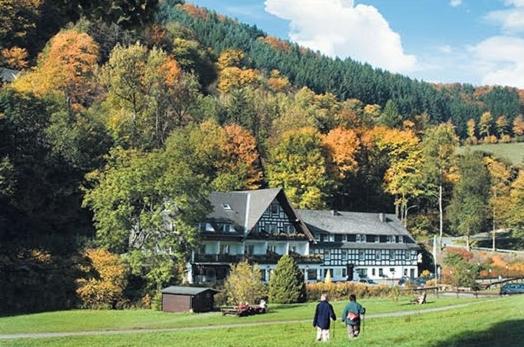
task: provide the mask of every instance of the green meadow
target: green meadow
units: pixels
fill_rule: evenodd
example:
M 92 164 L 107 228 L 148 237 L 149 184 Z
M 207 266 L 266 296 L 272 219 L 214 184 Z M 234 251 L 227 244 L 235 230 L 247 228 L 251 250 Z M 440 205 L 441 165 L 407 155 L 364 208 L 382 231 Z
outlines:
M 509 161 L 515 165 L 520 164 L 524 164 L 524 142 L 520 143 L 511 143 L 489 144 L 483 144 L 479 145 L 469 146 L 460 147 L 460 152 L 463 152 L 467 147 L 473 151 L 481 151 L 493 154 L 496 158 L 505 159 Z
M 315 332 L 309 321 L 313 315 L 314 303 L 297 305 L 275 306 L 269 314 L 250 317 L 222 317 L 219 313 L 196 314 L 174 314 L 142 310 L 106 311 L 69 311 L 35 314 L 0 318 L 0 334 L 56 332 L 86 332 L 84 336 L 42 337 L 32 338 L 0 339 L 0 345 L 7 346 L 192 346 L 313 346 Z M 409 298 L 402 298 L 398 301 L 387 299 L 369 299 L 361 301 L 368 310 L 368 317 L 364 322 L 362 336 L 350 343 L 356 346 L 520 346 L 524 340 L 524 296 L 485 299 L 442 297 L 429 297 L 429 303 L 422 306 L 409 305 Z M 344 346 L 346 339 L 344 326 L 339 321 L 332 326 L 333 339 L 328 345 Z M 405 312 L 397 317 L 380 317 L 383 313 Z M 343 309 L 343 301 L 334 303 L 337 314 Z M 447 311 L 429 312 L 434 309 L 447 307 Z M 121 332 L 107 334 L 107 330 L 126 330 Z M 155 332 L 149 329 L 164 329 Z M 138 329 L 148 329 L 142 332 Z M 105 331 L 103 335 L 97 334 Z

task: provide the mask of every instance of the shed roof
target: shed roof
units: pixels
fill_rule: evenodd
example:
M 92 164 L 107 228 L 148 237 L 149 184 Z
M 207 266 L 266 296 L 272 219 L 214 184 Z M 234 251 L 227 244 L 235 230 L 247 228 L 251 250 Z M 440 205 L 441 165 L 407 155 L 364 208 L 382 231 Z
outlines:
M 188 295 L 192 296 L 197 295 L 206 291 L 212 291 L 216 292 L 218 291 L 212 288 L 198 287 L 173 286 L 171 286 L 166 288 L 162 289 L 162 293 L 165 294 L 173 294 L 184 295 Z

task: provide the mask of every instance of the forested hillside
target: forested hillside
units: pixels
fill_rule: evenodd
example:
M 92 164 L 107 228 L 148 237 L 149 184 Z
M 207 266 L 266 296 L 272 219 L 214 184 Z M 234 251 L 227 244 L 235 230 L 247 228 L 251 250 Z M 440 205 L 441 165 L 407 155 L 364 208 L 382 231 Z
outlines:
M 436 85 L 411 79 L 404 76 L 373 68 L 369 65 L 356 62 L 350 59 L 332 59 L 289 42 L 269 36 L 259 29 L 202 9 L 185 10 L 167 5 L 162 7 L 160 17 L 165 21 L 175 20 L 191 28 L 205 46 L 211 47 L 216 54 L 231 47 L 245 51 L 251 66 L 266 71 L 277 69 L 287 76 L 295 86 L 306 86 L 318 93 L 331 92 L 341 99 L 357 99 L 366 104 L 377 104 L 384 107 L 388 101 L 392 102 L 404 120 L 426 113 L 434 123 L 452 121 L 461 137 L 466 137 L 466 121 L 471 118 L 478 121 L 482 113 L 489 112 L 496 117 L 504 115 L 510 122 L 524 110 L 524 96 L 519 100 L 519 91 L 514 88 L 490 87 L 475 87 L 463 84 L 443 85 Z
M 524 227 L 524 170 L 486 154 L 467 152 L 456 155 L 460 143 L 522 142 L 524 134 L 524 120 L 517 91 L 509 88 L 431 85 L 349 61 L 333 60 L 284 41 L 265 36 L 261 31 L 180 1 L 137 0 L 135 4 L 119 1 L 36 1 L 0 0 L 1 11 L 0 26 L 0 66 L 21 71 L 15 80 L 0 83 L 0 313 L 54 309 L 64 307 L 117 307 L 154 305 L 160 286 L 181 281 L 187 256 L 199 243 L 196 225 L 210 211 L 209 192 L 282 186 L 296 208 L 386 212 L 395 212 L 412 233 L 422 238 L 441 233 L 468 235 L 493 228 L 511 228 L 519 238 Z

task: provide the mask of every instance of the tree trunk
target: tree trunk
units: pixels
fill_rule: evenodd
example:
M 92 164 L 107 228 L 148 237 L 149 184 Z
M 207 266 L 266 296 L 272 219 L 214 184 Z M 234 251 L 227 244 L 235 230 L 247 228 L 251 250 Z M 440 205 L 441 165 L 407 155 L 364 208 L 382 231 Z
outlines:
M 439 202 L 438 200 L 439 206 L 439 246 L 440 246 L 442 242 L 443 232 L 443 191 L 442 182 L 439 186 Z
M 496 250 L 496 235 L 495 230 L 493 230 L 492 235 L 492 251 L 495 252 Z

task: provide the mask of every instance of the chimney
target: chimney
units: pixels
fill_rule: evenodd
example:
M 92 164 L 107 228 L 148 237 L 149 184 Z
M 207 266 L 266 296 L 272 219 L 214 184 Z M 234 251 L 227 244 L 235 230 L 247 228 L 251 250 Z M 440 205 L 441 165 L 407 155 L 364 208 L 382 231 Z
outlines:
M 385 222 L 385 214 L 383 213 L 379 213 L 379 221 L 383 223 Z
M 332 215 L 332 216 L 336 216 L 340 215 L 337 210 L 333 210 L 331 211 Z

